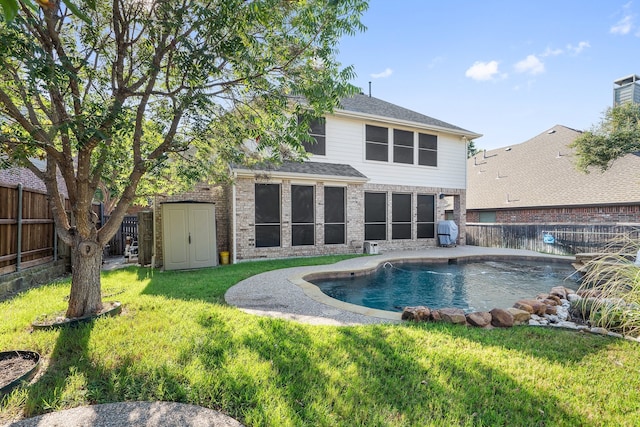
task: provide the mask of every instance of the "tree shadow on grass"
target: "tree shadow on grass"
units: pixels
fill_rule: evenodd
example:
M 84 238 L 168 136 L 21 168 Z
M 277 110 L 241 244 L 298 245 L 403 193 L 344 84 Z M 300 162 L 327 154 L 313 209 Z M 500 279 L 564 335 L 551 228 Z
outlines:
M 255 400 L 245 412 L 251 421 L 259 425 L 275 425 L 286 422 L 296 425 L 428 425 L 432 424 L 481 425 L 547 425 L 551 424 L 582 425 L 587 424 L 584 419 L 561 408 L 552 395 L 533 391 L 505 373 L 472 359 L 465 359 L 441 354 L 432 358 L 417 357 L 413 349 L 417 342 L 403 333 L 403 328 L 374 327 L 338 329 L 337 338 L 330 342 L 315 340 L 312 329 L 283 321 L 264 320 L 259 323 L 261 327 L 244 338 L 243 344 L 271 366 L 275 373 L 270 397 L 272 401 L 271 405 Z M 243 394 L 254 395 L 260 391 L 258 387 L 253 388 L 250 381 L 245 380 Z M 236 387 L 231 380 L 226 386 Z M 286 418 L 278 419 L 276 414 Z

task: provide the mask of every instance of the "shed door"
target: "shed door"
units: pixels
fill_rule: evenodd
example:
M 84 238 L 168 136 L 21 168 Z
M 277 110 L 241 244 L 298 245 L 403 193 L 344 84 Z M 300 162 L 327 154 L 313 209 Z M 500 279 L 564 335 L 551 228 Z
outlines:
M 163 234 L 164 266 L 166 270 L 209 267 L 217 265 L 215 221 L 215 208 L 213 204 L 184 203 L 163 204 Z

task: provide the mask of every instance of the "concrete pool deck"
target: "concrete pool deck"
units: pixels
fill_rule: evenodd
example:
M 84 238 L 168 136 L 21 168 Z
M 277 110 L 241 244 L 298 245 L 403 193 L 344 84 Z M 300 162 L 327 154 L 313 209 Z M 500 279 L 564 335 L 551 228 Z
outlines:
M 519 258 L 573 260 L 573 257 L 542 254 L 534 251 L 470 246 L 432 247 L 418 250 L 398 251 L 390 251 L 377 255 L 354 258 L 328 265 L 288 268 L 262 273 L 242 281 L 230 288 L 225 295 L 226 302 L 250 314 L 281 318 L 317 325 L 350 325 L 400 322 L 401 313 L 378 310 L 339 301 L 324 294 L 315 286 L 304 280 L 304 276 L 326 272 L 353 272 L 372 269 L 385 262 L 429 260 L 447 260 L 453 258 L 476 258 L 497 256 L 507 258 Z

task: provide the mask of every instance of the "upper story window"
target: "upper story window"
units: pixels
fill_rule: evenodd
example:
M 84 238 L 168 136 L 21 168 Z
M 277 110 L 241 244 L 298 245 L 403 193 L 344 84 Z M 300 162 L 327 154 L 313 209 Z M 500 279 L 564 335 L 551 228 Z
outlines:
M 389 135 L 388 128 L 370 125 L 366 125 L 366 160 L 388 161 L 388 143 Z
M 418 156 L 418 164 L 426 166 L 437 166 L 437 136 L 428 134 L 419 133 Z
M 393 161 L 397 163 L 414 164 L 414 133 L 409 131 L 394 129 L 393 134 Z
M 314 139 L 311 141 L 303 141 L 302 144 L 306 152 L 317 155 L 326 155 L 326 118 L 319 118 L 311 121 L 309 125 L 309 135 Z

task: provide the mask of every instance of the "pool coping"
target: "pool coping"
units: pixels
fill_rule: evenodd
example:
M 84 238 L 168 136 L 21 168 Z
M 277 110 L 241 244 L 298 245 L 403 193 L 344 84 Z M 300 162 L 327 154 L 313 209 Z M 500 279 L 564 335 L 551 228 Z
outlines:
M 423 259 L 432 259 L 439 262 L 452 258 L 462 260 L 486 257 L 492 257 L 528 259 L 551 259 L 567 262 L 573 261 L 575 257 L 539 253 L 534 251 L 470 246 L 460 246 L 452 248 L 426 247 L 421 249 L 404 251 L 391 251 L 376 255 L 352 258 L 329 265 L 298 267 L 270 271 L 256 275 L 244 280 L 233 286 L 225 293 L 225 302 L 251 314 L 263 316 L 281 318 L 314 325 L 351 325 L 400 322 L 401 313 L 374 309 L 338 301 L 321 292 L 319 288 L 303 279 L 311 275 L 330 272 L 339 272 L 364 271 L 377 268 L 385 262 L 416 261 Z

